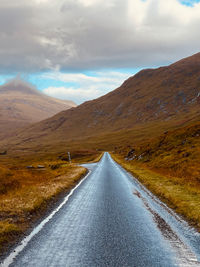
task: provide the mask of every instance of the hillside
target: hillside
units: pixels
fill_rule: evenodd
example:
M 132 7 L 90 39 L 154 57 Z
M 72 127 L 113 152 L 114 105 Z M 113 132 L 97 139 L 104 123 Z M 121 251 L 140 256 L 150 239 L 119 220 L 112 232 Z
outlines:
M 132 146 L 120 148 L 116 148 L 113 154 L 114 159 L 140 180 L 140 182 L 156 195 L 170 207 L 174 209 L 178 213 L 185 217 L 190 224 L 194 226 L 200 231 L 200 211 L 199 207 L 200 199 L 200 168 L 199 164 L 200 154 L 200 122 L 197 122 L 190 125 L 174 130 L 165 132 L 160 136 L 154 138 L 139 145 L 133 143 Z
M 115 152 L 117 154 L 121 154 L 125 160 L 130 162 L 133 164 L 137 163 L 141 163 L 162 173 L 163 174 L 169 173 L 171 176 L 180 177 L 194 183 L 199 182 L 200 170 L 199 162 L 200 154 L 200 122 L 188 126 L 182 127 L 178 129 L 170 131 L 165 132 L 160 136 L 147 141 L 142 144 L 129 147 L 124 147 L 123 150 L 116 147 Z
M 1 86 L 0 87 L 0 122 L 1 126 L 0 131 L 0 138 L 3 139 L 3 138 L 13 134 L 17 128 L 24 127 L 32 123 L 34 123 L 52 116 L 59 112 L 70 108 L 75 106 L 74 102 L 68 101 L 64 101 L 50 97 L 41 93 L 35 88 L 30 84 L 17 78 Z
M 200 101 L 200 53 L 199 53 L 168 66 L 155 69 L 147 69 L 142 71 L 125 81 L 120 87 L 106 95 L 95 100 L 86 102 L 78 107 L 59 113 L 53 117 L 29 127 L 24 131 L 19 132 L 16 138 L 12 140 L 12 144 L 19 149 L 23 149 L 33 147 L 41 147 L 41 144 L 49 149 L 54 146 L 61 147 L 65 144 L 76 142 L 81 143 L 78 139 L 86 139 L 85 143 L 92 144 L 93 147 L 112 148 L 109 144 L 114 145 L 129 139 L 127 142 L 142 141 L 159 134 L 168 129 L 181 127 L 199 119 L 200 111 L 199 107 Z

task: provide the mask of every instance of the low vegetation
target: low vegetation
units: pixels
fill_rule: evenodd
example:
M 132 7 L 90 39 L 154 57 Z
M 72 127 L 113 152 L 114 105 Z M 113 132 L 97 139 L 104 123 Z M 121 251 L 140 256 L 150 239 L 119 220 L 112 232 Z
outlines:
M 75 186 L 80 179 L 86 174 L 87 170 L 84 168 L 75 164 L 74 162 L 78 163 L 98 160 L 100 156 L 99 153 L 92 151 L 72 152 L 72 163 L 70 164 L 67 157 L 63 154 L 55 156 L 46 156 L 42 161 L 39 157 L 37 158 L 27 157 L 26 159 L 21 157 L 17 158 L 8 158 L 8 156 L 1 157 L 0 172 L 0 255 L 17 241 L 40 217 L 46 213 L 49 209 L 58 199 L 63 193 L 67 193 L 71 188 Z
M 199 164 L 200 154 L 200 124 L 198 123 L 175 130 L 170 132 L 166 132 L 161 136 L 139 145 L 130 146 L 123 149 L 117 150 L 113 154 L 114 159 L 129 171 L 133 173 L 141 182 L 155 194 L 180 214 L 184 216 L 189 222 L 200 230 L 200 212 L 199 208 L 200 200 L 200 168 Z

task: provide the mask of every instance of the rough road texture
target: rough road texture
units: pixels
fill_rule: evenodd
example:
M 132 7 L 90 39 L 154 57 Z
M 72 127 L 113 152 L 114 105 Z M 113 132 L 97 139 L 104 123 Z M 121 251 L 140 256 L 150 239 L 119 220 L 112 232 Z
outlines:
M 38 234 L 34 236 L 23 250 L 19 254 L 10 265 L 16 267 L 51 267 L 72 266 L 89 267 L 104 266 L 123 267 L 127 266 L 134 267 L 151 267 L 196 266 L 200 266 L 198 259 L 198 251 L 200 244 L 200 237 L 182 221 L 172 213 L 161 203 L 143 188 L 120 167 L 112 160 L 108 153 L 105 154 L 99 164 L 87 166 L 93 170 L 88 177 L 74 192 L 67 202 L 42 229 Z M 183 235 L 186 229 L 188 234 Z

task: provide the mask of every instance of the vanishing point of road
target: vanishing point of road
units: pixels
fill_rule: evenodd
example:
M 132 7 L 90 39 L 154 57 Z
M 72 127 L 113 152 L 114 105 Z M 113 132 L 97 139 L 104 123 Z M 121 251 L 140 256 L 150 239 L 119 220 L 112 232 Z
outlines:
M 27 267 L 94 267 L 98 266 L 127 267 L 149 267 L 200 266 L 200 235 L 170 209 L 166 205 L 161 202 L 121 167 L 113 161 L 109 154 L 105 153 L 100 162 L 96 164 L 83 165 L 91 171 L 87 177 L 67 196 L 56 210 L 34 229 L 32 233 L 22 241 L 4 261 L 0 266 Z

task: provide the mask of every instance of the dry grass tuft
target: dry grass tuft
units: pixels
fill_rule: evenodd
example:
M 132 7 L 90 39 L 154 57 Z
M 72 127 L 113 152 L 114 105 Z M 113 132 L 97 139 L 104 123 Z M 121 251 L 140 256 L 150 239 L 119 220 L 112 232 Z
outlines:
M 199 207 L 200 201 L 200 183 L 187 183 L 185 179 L 173 176 L 169 174 L 162 174 L 157 171 L 151 169 L 143 163 L 134 161 L 133 162 L 124 160 L 124 157 L 116 154 L 112 154 L 112 157 L 127 170 L 131 172 L 136 178 L 163 201 L 166 203 L 178 213 L 184 216 L 188 220 L 190 224 L 194 226 L 200 231 L 200 211 Z
M 159 137 L 154 136 L 151 140 L 146 139 L 143 143 L 135 143 L 134 145 L 115 149 L 113 157 L 129 171 L 133 173 L 137 178 L 155 194 L 168 204 L 171 207 L 188 219 L 190 223 L 200 229 L 200 211 L 199 207 L 200 203 L 200 167 L 199 163 L 200 155 L 200 123 L 196 122 L 191 125 L 179 128 L 172 131 L 167 131 Z
M 84 168 L 73 163 L 71 164 L 67 161 L 60 158 L 60 155 L 48 155 L 43 158 L 41 157 L 35 158 L 31 156 L 24 158 L 9 158 L 7 157 L 1 160 L 0 167 L 0 254 L 2 254 L 6 249 L 8 245 L 12 244 L 21 237 L 24 232 L 39 218 L 41 217 L 58 198 L 63 192 L 66 192 L 76 185 L 79 180 L 86 174 L 87 170 Z M 77 155 L 74 151 L 72 154 L 72 159 L 77 163 L 92 160 L 90 159 L 96 160 L 100 157 L 99 153 L 85 151 Z M 46 168 L 39 169 L 36 167 L 41 164 Z M 27 170 L 27 166 L 31 166 L 33 167 Z

